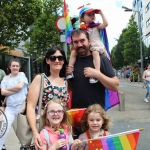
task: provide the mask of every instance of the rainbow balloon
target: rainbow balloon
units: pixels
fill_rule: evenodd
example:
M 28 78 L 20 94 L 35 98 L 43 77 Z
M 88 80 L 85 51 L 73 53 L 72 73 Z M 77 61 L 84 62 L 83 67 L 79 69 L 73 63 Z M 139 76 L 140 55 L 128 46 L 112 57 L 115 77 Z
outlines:
M 71 42 L 71 34 L 73 30 L 73 29 L 70 18 L 68 11 L 68 10 L 65 0 L 64 1 L 64 15 L 66 27 L 65 32 L 66 41 L 69 45 Z
M 102 137 L 103 138 L 97 139 L 90 139 L 88 140 L 91 145 L 90 147 L 92 148 L 92 141 L 96 140 L 96 142 L 100 142 L 99 147 L 97 147 L 97 150 L 99 149 L 104 150 L 136 150 L 136 148 L 137 146 L 140 133 L 139 129 L 137 129 L 129 131 L 116 134 Z M 84 140 L 83 142 L 85 142 Z

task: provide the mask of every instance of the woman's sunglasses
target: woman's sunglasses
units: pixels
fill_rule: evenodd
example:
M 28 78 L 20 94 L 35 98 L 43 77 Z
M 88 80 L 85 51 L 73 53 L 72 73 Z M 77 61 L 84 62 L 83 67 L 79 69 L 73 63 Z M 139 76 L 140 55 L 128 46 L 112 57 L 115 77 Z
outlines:
M 63 61 L 64 60 L 64 56 L 50 56 L 49 58 L 51 62 L 55 62 L 57 58 L 59 61 Z

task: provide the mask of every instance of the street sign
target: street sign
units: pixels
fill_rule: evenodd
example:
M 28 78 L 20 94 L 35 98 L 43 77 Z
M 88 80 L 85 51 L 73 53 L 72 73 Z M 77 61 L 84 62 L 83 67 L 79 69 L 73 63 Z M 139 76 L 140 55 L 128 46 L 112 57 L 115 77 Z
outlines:
M 65 20 L 64 16 L 59 17 L 56 21 L 56 26 L 58 30 L 65 30 L 66 28 Z

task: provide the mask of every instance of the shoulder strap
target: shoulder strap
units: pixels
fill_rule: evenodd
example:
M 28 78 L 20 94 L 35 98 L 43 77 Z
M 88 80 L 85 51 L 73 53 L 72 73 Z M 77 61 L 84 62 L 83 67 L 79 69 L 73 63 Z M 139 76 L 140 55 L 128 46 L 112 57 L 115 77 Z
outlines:
M 44 82 L 43 76 L 41 74 L 41 81 L 40 92 L 38 102 L 38 115 L 41 115 L 41 111 L 42 101 L 43 94 Z
M 48 131 L 45 129 L 43 129 L 44 134 L 46 141 L 48 145 L 48 148 L 50 148 L 50 143 Z
M 104 131 L 103 136 L 104 136 L 108 135 L 106 133 L 106 131 Z
M 89 140 L 90 138 L 91 140 L 91 137 L 88 129 L 86 132 L 86 134 Z

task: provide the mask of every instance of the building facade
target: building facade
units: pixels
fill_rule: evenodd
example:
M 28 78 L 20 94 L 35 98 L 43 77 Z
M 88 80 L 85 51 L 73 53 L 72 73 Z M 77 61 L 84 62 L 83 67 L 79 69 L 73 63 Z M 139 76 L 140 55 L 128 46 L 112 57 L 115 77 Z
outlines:
M 134 17 L 135 15 L 135 20 L 137 23 L 139 28 L 139 32 L 141 32 L 141 37 L 144 44 L 145 45 L 144 48 L 143 53 L 144 51 L 143 57 L 144 67 L 148 64 L 146 63 L 150 63 L 150 0 L 133 0 L 133 4 L 132 8 Z M 138 13 L 139 11 L 139 15 Z

